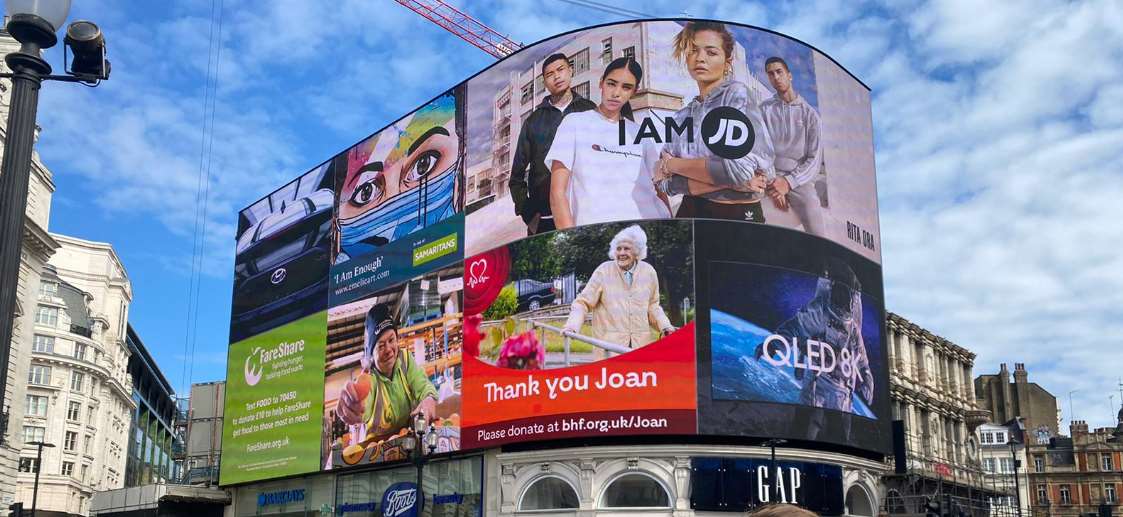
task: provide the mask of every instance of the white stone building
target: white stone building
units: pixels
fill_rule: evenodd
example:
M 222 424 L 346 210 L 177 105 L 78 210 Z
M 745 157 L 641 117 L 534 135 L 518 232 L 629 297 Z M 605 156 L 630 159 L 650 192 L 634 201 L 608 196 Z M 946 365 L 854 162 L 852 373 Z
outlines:
M 132 381 L 126 370 L 129 354 L 126 342 L 127 311 L 133 295 L 126 272 L 111 245 L 51 234 L 61 244 L 44 273 L 38 289 L 38 301 L 35 307 L 30 366 L 21 381 L 26 390 L 21 402 L 22 410 L 12 419 L 21 434 L 14 437 L 17 443 L 40 441 L 56 446 L 44 449 L 41 466 L 36 460 L 36 447 L 25 445 L 20 449 L 17 500 L 30 507 L 36 468 L 40 469 L 38 509 L 60 515 L 87 515 L 93 491 L 123 487 L 130 417 L 136 406 L 132 396 Z
M 600 515 L 627 515 L 722 516 L 730 513 L 692 509 L 691 493 L 704 487 L 692 487 L 692 460 L 699 457 L 721 457 L 734 459 L 768 461 L 770 450 L 765 447 L 698 445 L 625 445 L 539 450 L 496 454 L 487 461 L 492 468 L 485 469 L 485 493 L 489 493 L 484 514 L 505 516 L 532 513 L 587 516 Z M 844 516 L 876 516 L 880 493 L 879 480 L 885 466 L 879 462 L 839 453 L 791 448 L 777 448 L 777 462 L 808 461 L 841 466 Z M 802 504 L 792 493 L 781 491 L 777 493 L 781 502 Z M 758 483 L 760 500 L 767 500 L 769 487 Z
M 1017 515 L 1018 502 L 1028 515 L 1030 506 L 1028 472 L 1025 443 L 1026 435 L 1019 421 L 1012 421 L 1006 424 L 987 423 L 978 427 L 976 431 L 985 483 L 997 492 L 1005 492 L 1005 495 L 996 495 L 991 499 L 992 515 L 1013 517 Z M 1018 466 L 1015 470 L 1015 460 Z
M 52 197 L 55 187 L 51 173 L 41 161 L 37 153 L 33 152 L 31 165 L 28 197 L 22 245 L 19 279 L 17 286 L 17 302 L 10 346 L 10 354 L 3 402 L 0 406 L 8 408 L 10 419 L 0 450 L 0 503 L 5 508 L 15 500 L 17 471 L 22 437 L 19 421 L 25 411 L 23 394 L 28 370 L 33 332 L 32 328 L 41 275 L 48 260 L 60 244 L 47 231 Z M 10 79 L 0 79 L 0 157 L 2 157 L 7 136 L 7 118 L 12 86 Z M 19 43 L 0 28 L 0 56 L 19 49 Z M 9 72 L 7 66 L 0 59 L 0 71 Z
M 890 395 L 894 420 L 903 421 L 904 461 L 905 472 L 884 477 L 887 511 L 895 514 L 924 513 L 921 507 L 927 498 L 945 498 L 944 502 L 981 511 L 995 495 L 981 469 L 979 446 L 974 430 L 989 419 L 989 412 L 977 409 L 972 372 L 974 353 L 895 314 L 888 312 L 886 325 L 890 367 Z

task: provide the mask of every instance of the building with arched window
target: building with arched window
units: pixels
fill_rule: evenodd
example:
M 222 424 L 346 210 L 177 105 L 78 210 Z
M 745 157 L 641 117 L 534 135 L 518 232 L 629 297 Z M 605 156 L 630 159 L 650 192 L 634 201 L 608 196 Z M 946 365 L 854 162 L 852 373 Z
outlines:
M 625 515 L 637 512 L 655 515 L 719 515 L 733 508 L 725 508 L 713 497 L 716 486 L 737 487 L 743 497 L 760 503 L 770 501 L 772 487 L 766 482 L 749 485 L 718 481 L 718 470 L 731 471 L 742 465 L 755 469 L 765 469 L 771 464 L 770 449 L 766 447 L 695 445 L 658 445 L 652 444 L 565 448 L 499 453 L 487 459 L 496 466 L 489 470 L 485 491 L 489 494 L 485 515 L 536 515 L 544 513 L 566 515 Z M 880 497 L 879 478 L 885 471 L 882 463 L 841 454 L 801 449 L 779 448 L 776 453 L 777 464 L 782 464 L 776 500 L 796 504 L 806 503 L 801 497 L 820 499 L 826 494 L 817 491 L 836 481 L 839 514 L 875 516 Z M 814 464 L 838 467 L 836 478 L 816 486 L 811 485 L 816 478 L 809 466 Z M 722 464 L 735 466 L 731 469 L 707 467 Z M 747 472 L 742 472 L 739 481 L 748 481 Z M 792 468 L 801 469 L 797 477 Z
M 132 413 L 138 408 L 133 396 L 132 375 L 128 372 L 127 315 L 133 292 L 125 270 L 110 244 L 51 234 L 61 245 L 42 275 L 34 321 L 34 337 L 26 383 L 26 407 L 20 418 L 20 459 L 16 499 L 30 508 L 36 472 L 39 478 L 38 507 L 41 514 L 54 516 L 87 515 L 93 492 L 123 487 L 125 481 L 126 461 Z M 28 442 L 44 442 L 54 446 L 43 448 L 41 464 L 36 447 Z

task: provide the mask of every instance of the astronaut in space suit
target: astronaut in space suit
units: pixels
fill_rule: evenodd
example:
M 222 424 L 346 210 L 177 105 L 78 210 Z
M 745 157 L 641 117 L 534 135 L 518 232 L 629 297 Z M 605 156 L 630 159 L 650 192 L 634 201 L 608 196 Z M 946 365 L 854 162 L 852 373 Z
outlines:
M 862 307 L 860 285 L 856 275 L 849 265 L 839 260 L 829 260 L 825 266 L 823 274 L 819 279 L 812 299 L 792 316 L 777 326 L 774 333 L 794 340 L 799 346 L 799 353 L 806 361 L 794 369 L 795 378 L 801 381 L 800 403 L 814 408 L 831 409 L 849 413 L 853 412 L 853 396 L 856 392 L 867 404 L 872 404 L 875 385 L 861 331 L 862 323 Z M 819 367 L 824 364 L 821 354 L 833 356 L 833 368 L 809 368 L 807 362 L 809 341 L 818 341 L 821 347 L 830 347 L 829 351 L 820 350 Z M 800 422 L 801 418 L 796 418 L 793 424 L 800 428 L 808 426 L 799 433 L 807 433 L 809 439 L 815 439 L 824 426 L 825 416 L 822 411 L 814 411 L 809 421 Z M 755 356 L 759 359 L 764 352 L 764 342 L 757 348 Z M 845 433 L 849 435 L 849 419 L 845 418 Z

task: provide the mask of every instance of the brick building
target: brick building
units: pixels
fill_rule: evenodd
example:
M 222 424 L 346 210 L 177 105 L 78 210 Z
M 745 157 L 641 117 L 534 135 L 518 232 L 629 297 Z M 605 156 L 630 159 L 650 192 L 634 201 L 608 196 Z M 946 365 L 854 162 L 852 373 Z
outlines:
M 1076 420 L 1070 426 L 1071 437 L 1058 437 L 1050 439 L 1048 444 L 1030 444 L 1028 450 L 1030 492 L 1033 516 L 1074 517 L 1099 513 L 1104 505 L 1110 507 L 1112 516 L 1123 514 L 1123 508 L 1120 504 L 1120 492 L 1123 488 L 1123 408 L 1118 415 L 1118 425 L 1114 428 L 1100 428 L 1090 432 L 1086 421 Z
M 1059 432 L 1058 408 L 1056 398 L 1041 386 L 1028 380 L 1028 373 L 1023 363 L 1014 363 L 1013 381 L 1005 363 L 1002 363 L 998 373 L 981 375 L 974 379 L 974 390 L 978 407 L 991 413 L 992 422 L 1007 422 L 1017 419 L 1021 421 L 1028 434 L 1027 438 L 1030 443 L 1037 442 L 1039 437 L 1043 439 L 1040 443 L 1046 443 L 1049 437 L 1057 436 Z

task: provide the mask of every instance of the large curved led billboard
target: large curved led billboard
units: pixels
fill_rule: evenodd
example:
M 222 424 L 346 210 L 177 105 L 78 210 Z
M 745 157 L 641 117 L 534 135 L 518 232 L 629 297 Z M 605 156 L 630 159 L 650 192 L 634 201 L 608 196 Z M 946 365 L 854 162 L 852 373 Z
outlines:
M 530 441 L 632 435 L 780 437 L 888 453 L 888 381 L 869 89 L 833 61 L 807 45 L 770 31 L 712 20 L 629 21 L 574 31 L 524 47 L 244 209 L 239 216 L 221 482 L 228 484 L 406 459 L 403 440 L 418 417 L 437 432 L 439 453 Z

